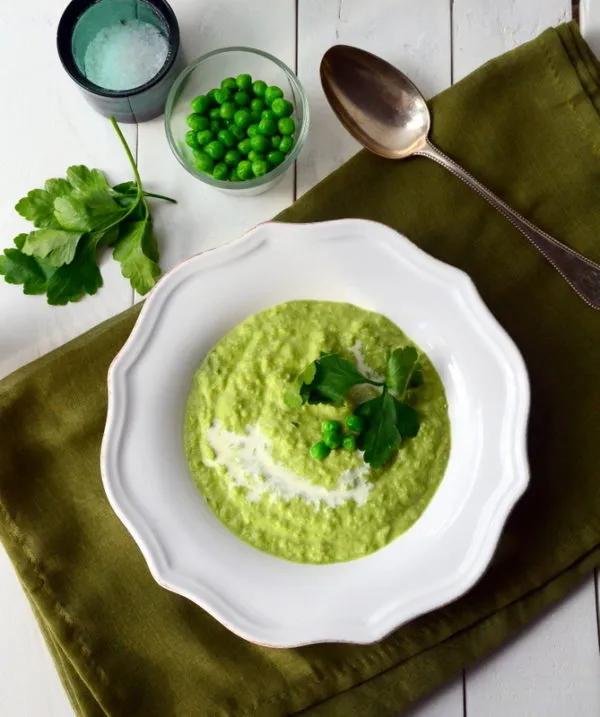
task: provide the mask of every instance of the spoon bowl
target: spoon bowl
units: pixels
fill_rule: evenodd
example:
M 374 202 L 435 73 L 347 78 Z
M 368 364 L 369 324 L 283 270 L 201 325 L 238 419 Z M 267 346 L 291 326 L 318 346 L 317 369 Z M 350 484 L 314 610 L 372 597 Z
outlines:
M 429 110 L 424 98 L 416 86 L 400 70 L 384 60 L 364 50 L 346 45 L 336 45 L 327 50 L 321 61 L 320 72 L 323 89 L 332 108 L 343 125 L 365 148 L 384 158 L 397 159 L 418 155 L 434 160 L 464 182 L 486 200 L 528 239 L 531 243 L 562 276 L 585 302 L 595 309 L 600 309 L 600 266 L 557 240 L 525 218 L 453 160 L 432 144 L 428 138 L 431 122 Z
M 326 51 L 320 66 L 321 82 L 328 101 L 344 126 L 361 144 L 374 153 L 385 158 L 399 159 L 409 156 L 425 146 L 430 127 L 430 113 L 424 98 L 412 81 L 398 69 L 386 61 L 364 50 L 346 45 L 337 45 Z

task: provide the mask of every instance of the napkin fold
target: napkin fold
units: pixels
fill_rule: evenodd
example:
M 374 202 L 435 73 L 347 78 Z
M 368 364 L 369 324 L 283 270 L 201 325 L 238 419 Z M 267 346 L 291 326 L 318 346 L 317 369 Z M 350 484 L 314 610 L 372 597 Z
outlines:
M 139 309 L 128 310 L 0 382 L 0 537 L 12 560 L 78 715 L 264 717 L 287 715 L 383 717 L 396 714 L 505 641 L 563 595 L 600 561 L 600 313 L 591 310 L 513 227 L 457 179 L 424 157 L 394 163 L 362 151 L 277 218 L 283 221 L 317 221 L 349 216 L 379 220 L 402 232 L 429 253 L 470 273 L 487 304 L 521 349 L 530 373 L 532 396 L 529 443 L 532 482 L 509 519 L 490 568 L 468 595 L 412 622 L 374 646 L 323 645 L 281 650 L 259 647 L 238 638 L 194 604 L 159 587 L 150 576 L 140 552 L 107 503 L 99 474 L 99 448 L 106 415 L 106 370 L 131 330 Z M 565 24 L 492 61 L 432 100 L 434 142 L 541 227 L 596 261 L 600 260 L 600 66 L 573 24 Z

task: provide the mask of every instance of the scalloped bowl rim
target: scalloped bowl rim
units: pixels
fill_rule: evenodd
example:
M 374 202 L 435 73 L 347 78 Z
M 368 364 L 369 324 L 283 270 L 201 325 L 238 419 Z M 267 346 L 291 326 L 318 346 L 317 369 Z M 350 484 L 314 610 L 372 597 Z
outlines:
M 442 606 L 458 598 L 478 581 L 490 562 L 509 513 L 528 485 L 529 475 L 526 442 L 530 395 L 528 376 L 523 358 L 514 343 L 483 302 L 469 276 L 462 271 L 430 256 L 398 232 L 380 223 L 361 219 L 341 219 L 332 221 L 300 224 L 269 222 L 258 225 L 234 241 L 192 256 L 177 265 L 162 277 L 145 302 L 131 334 L 111 364 L 108 373 L 108 409 L 101 449 L 101 469 L 103 485 L 111 506 L 139 547 L 156 582 L 165 588 L 195 602 L 233 632 L 247 640 L 274 647 L 288 647 L 327 642 L 373 643 L 380 640 L 403 624 L 424 613 Z M 127 399 L 127 374 L 140 358 L 169 295 L 177 289 L 179 275 L 194 263 L 201 269 L 210 269 L 211 263 L 217 266 L 250 253 L 273 236 L 285 232 L 307 238 L 307 234 L 319 232 L 323 228 L 343 232 L 359 225 L 366 233 L 385 234 L 395 241 L 390 243 L 416 271 L 437 275 L 454 292 L 458 292 L 466 309 L 478 323 L 483 337 L 492 337 L 513 375 L 516 399 L 513 406 L 512 425 L 513 450 L 511 455 L 512 479 L 496 497 L 496 504 L 478 544 L 470 546 L 468 568 L 457 572 L 458 578 L 424 591 L 419 600 L 408 604 L 399 599 L 377 619 L 368 614 L 361 620 L 348 621 L 331 618 L 300 627 L 291 623 L 268 629 L 255 623 L 244 614 L 240 606 L 220 596 L 218 587 L 179 573 L 171 567 L 159 533 L 133 503 L 123 489 L 114 457 L 124 437 L 123 421 Z

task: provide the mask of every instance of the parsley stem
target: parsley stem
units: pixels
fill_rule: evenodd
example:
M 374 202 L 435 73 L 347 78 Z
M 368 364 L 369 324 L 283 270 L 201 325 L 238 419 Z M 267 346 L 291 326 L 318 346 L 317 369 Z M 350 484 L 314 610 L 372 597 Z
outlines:
M 144 191 L 144 196 L 160 199 L 167 201 L 171 203 L 177 203 L 177 200 L 174 199 L 163 195 L 150 192 Z
M 141 180 L 135 160 L 118 124 L 114 116 L 110 116 L 110 121 L 126 153 L 134 175 L 138 190 L 138 197 L 140 197 L 143 191 L 143 188 Z

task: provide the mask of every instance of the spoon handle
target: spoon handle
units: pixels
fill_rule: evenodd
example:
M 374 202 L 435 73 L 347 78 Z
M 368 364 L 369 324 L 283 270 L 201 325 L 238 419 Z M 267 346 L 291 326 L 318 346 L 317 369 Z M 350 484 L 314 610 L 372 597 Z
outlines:
M 521 232 L 556 269 L 584 301 L 592 307 L 600 310 L 600 266 L 584 256 L 564 245 L 526 219 L 475 178 L 461 166 L 428 141 L 423 147 L 417 150 L 415 154 L 427 157 L 437 162 L 459 178 L 484 198 Z

